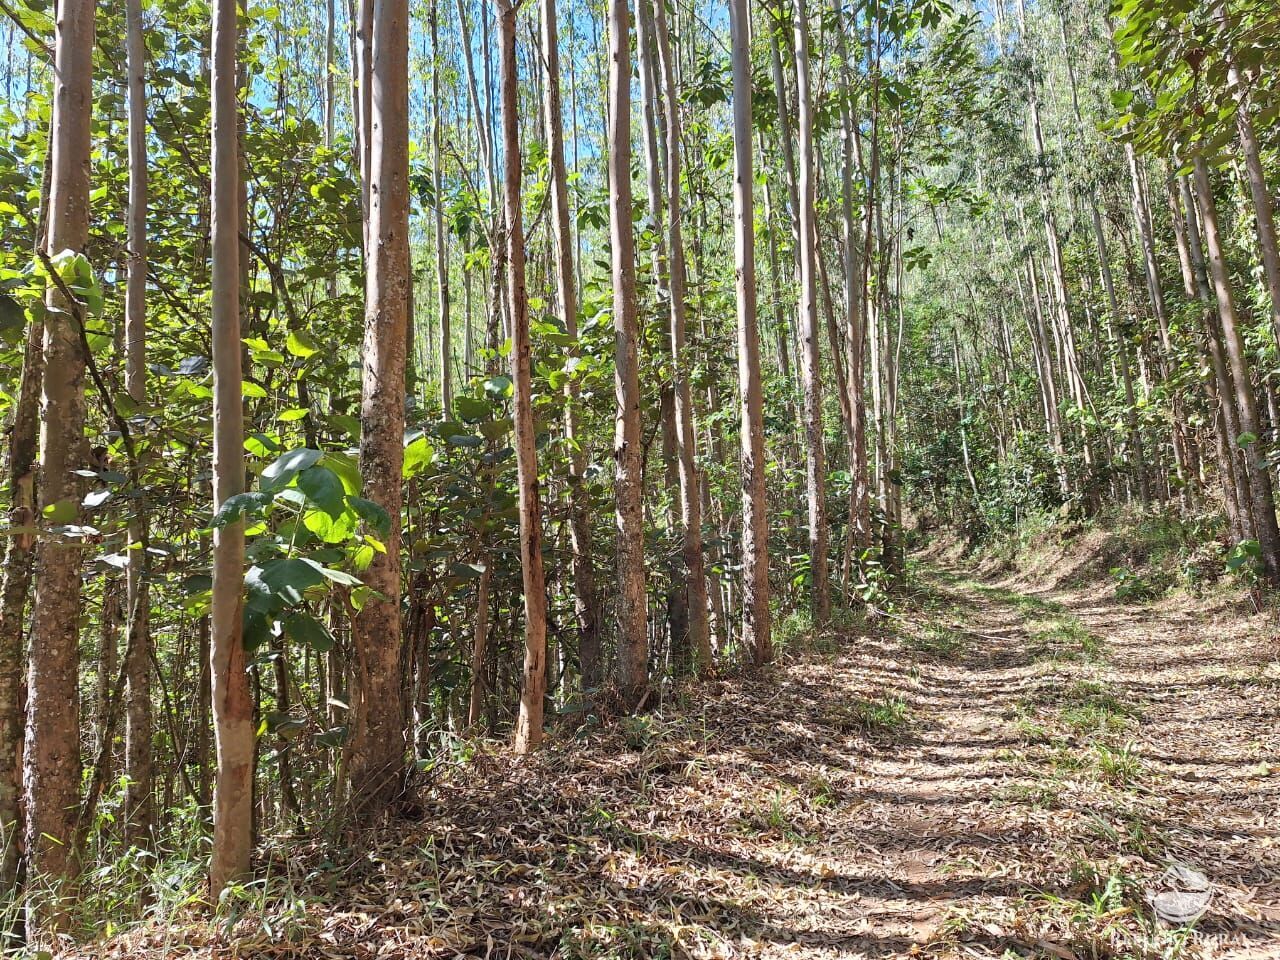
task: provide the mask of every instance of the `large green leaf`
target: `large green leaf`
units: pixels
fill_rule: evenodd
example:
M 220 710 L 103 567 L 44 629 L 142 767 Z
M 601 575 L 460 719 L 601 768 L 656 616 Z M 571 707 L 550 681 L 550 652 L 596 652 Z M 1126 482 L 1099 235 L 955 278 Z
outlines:
M 263 562 L 259 579 L 275 596 L 291 604 L 300 602 L 304 591 L 308 588 L 323 583 L 324 577 L 319 566 L 299 558 L 277 558 Z
M 382 536 L 386 536 L 390 528 L 390 516 L 384 508 L 375 502 L 359 497 L 352 497 L 349 502 L 351 507 L 362 520 Z
M 243 516 L 256 516 L 260 510 L 272 501 L 272 497 L 268 494 L 253 492 L 233 495 L 222 503 L 213 517 L 212 524 L 213 528 L 221 528 L 238 520 Z
M 271 492 L 287 485 L 302 471 L 314 466 L 323 457 L 321 451 L 305 448 L 298 448 L 286 452 L 264 469 L 261 475 L 261 486 L 264 491 Z
M 283 622 L 284 629 L 287 635 L 296 642 L 309 646 L 319 653 L 324 653 L 333 648 L 335 641 L 327 627 L 310 615 L 303 612 L 295 612 L 286 617 Z
M 344 509 L 334 516 L 322 510 L 308 510 L 303 517 L 304 527 L 326 543 L 332 544 L 343 543 L 352 537 L 356 529 L 357 517 L 353 511 Z
M 332 519 L 336 520 L 345 510 L 343 483 L 336 474 L 325 466 L 317 464 L 298 474 L 297 485 L 312 503 L 321 509 Z
M 404 451 L 404 459 L 402 471 L 404 479 L 410 479 L 419 474 L 431 460 L 433 453 L 433 448 L 425 436 L 418 436 L 407 444 Z

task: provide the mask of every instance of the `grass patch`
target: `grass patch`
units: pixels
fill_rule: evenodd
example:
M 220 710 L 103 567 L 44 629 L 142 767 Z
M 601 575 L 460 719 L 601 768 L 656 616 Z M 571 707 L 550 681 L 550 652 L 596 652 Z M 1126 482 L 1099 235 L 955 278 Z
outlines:
M 834 805 L 839 798 L 836 788 L 825 776 L 815 775 L 806 782 L 805 787 L 809 802 L 813 807 L 822 808 Z
M 1132 742 L 1117 748 L 1113 748 L 1104 744 L 1095 744 L 1093 748 L 1094 763 L 1101 777 L 1108 782 L 1117 785 L 1130 785 L 1145 777 L 1146 770 Z
M 954 660 L 964 649 L 965 645 L 961 635 L 954 630 L 938 624 L 929 624 L 919 633 L 903 635 L 903 644 L 913 650 L 944 660 Z
M 1099 813 L 1089 812 L 1088 817 L 1088 830 L 1091 835 L 1115 850 L 1140 857 L 1150 862 L 1157 863 L 1165 859 L 1168 842 L 1162 830 L 1148 822 L 1139 814 L 1132 813 L 1121 815 L 1116 823 L 1110 822 Z
M 1049 810 L 1057 807 L 1062 788 L 1060 782 L 1049 778 L 1043 778 L 1028 782 L 1014 782 L 1001 787 L 998 798 L 1004 803 L 1029 806 L 1036 809 Z
M 850 708 L 850 714 L 860 728 L 868 734 L 881 735 L 895 733 L 902 730 L 910 723 L 912 716 L 909 705 L 899 696 L 886 696 L 876 701 L 858 701 Z
M 816 837 L 804 831 L 796 821 L 796 816 L 791 809 L 793 797 L 788 790 L 776 789 L 748 809 L 739 822 L 745 835 L 764 835 L 780 837 L 792 843 L 801 845 L 815 842 Z
M 1082 680 L 1074 683 L 1062 693 L 1057 716 L 1058 720 L 1078 737 L 1103 736 L 1120 732 L 1126 728 L 1132 720 L 1140 717 L 1140 710 L 1131 704 L 1122 701 L 1112 688 L 1097 681 Z

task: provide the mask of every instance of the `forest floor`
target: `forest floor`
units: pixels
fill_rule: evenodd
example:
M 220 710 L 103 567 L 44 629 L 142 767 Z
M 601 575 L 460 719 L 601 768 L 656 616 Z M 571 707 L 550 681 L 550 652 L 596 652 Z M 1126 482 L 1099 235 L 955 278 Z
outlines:
M 95 948 L 93 956 L 332 957 L 1048 957 L 1280 957 L 1280 663 L 1273 614 L 1256 614 L 1240 597 L 1177 595 L 1144 605 L 1117 601 L 1111 585 L 1054 588 L 987 574 L 937 555 L 920 564 L 917 595 L 872 628 L 854 625 L 803 641 L 764 676 L 715 680 L 672 695 L 661 710 L 562 741 L 522 762 L 495 745 L 439 775 L 425 819 L 370 843 L 355 863 L 328 865 L 306 856 L 265 865 L 275 887 L 266 911 L 249 906 L 223 926 L 155 924 Z M 1152 897 L 1197 882 L 1167 872 L 1178 863 L 1208 879 L 1208 909 L 1191 927 L 1171 927 L 1154 919 Z

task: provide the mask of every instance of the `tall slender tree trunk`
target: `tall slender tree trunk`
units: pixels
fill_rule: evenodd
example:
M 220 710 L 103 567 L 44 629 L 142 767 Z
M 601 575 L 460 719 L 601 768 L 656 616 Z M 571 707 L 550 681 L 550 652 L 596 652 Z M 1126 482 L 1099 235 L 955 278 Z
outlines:
M 438 46 L 438 0 L 432 0 L 429 14 L 432 57 L 432 155 L 434 198 L 435 253 L 440 332 L 441 394 L 443 415 L 446 420 L 451 417 L 453 389 L 452 366 L 452 344 L 448 263 L 448 236 L 445 228 L 444 209 L 445 201 L 442 190 L 441 167 L 442 100 L 440 90 L 440 72 L 443 66 Z
M 126 834 L 134 844 L 149 845 L 154 821 L 152 798 L 152 711 L 150 681 L 151 659 L 148 574 L 149 508 L 143 495 L 135 501 L 135 515 L 130 519 L 125 611 L 128 637 L 126 737 Z M 145 300 L 147 263 L 146 230 L 148 181 L 146 136 L 145 55 L 141 0 L 127 0 L 128 124 L 129 188 L 127 235 L 129 255 L 126 286 L 125 333 L 126 389 L 135 405 L 146 402 L 146 323 Z M 131 464 L 133 486 L 140 487 L 142 479 L 138 463 Z
M 1194 278 L 1199 296 L 1204 304 L 1201 319 L 1210 359 L 1210 372 L 1206 379 L 1211 403 L 1217 405 L 1218 413 L 1214 421 L 1224 485 L 1224 499 L 1229 515 L 1234 502 L 1235 510 L 1234 532 L 1238 541 L 1256 538 L 1249 477 L 1244 465 L 1238 439 L 1242 431 L 1233 376 L 1227 360 L 1217 302 L 1210 280 L 1197 214 L 1197 205 L 1188 176 L 1180 179 L 1179 187 L 1185 208 L 1189 250 Z
M 667 236 L 664 220 L 665 206 L 662 182 L 663 150 L 659 149 L 657 71 L 655 64 L 653 12 L 647 0 L 635 0 L 636 42 L 644 154 L 644 165 L 648 220 L 642 231 L 651 235 L 651 264 L 655 306 L 660 308 L 669 294 Z M 667 556 L 667 621 L 668 649 L 677 661 L 689 662 L 690 600 L 686 587 L 689 577 L 682 550 L 671 550 Z M 683 542 L 684 533 L 679 470 L 677 463 L 677 433 L 672 390 L 664 385 L 661 389 L 659 424 L 661 435 L 663 475 L 669 492 L 668 519 L 672 540 Z
M 360 175 L 363 236 L 362 253 L 367 256 L 370 246 L 369 228 L 371 203 L 370 188 L 372 85 L 372 26 L 375 0 L 353 0 L 355 15 L 352 19 L 353 42 L 352 70 L 354 93 L 353 139 L 357 155 L 357 169 Z
M 363 358 L 360 465 L 366 497 L 381 506 L 390 518 L 384 553 L 377 553 L 362 578 L 372 594 L 351 620 L 356 664 L 356 690 L 353 697 L 354 726 L 350 754 L 352 801 L 357 819 L 367 821 L 386 810 L 403 793 L 406 756 L 403 700 L 400 556 L 406 348 L 410 297 L 408 154 L 408 0 L 376 0 L 372 20 L 370 61 L 372 106 L 368 136 L 370 151 L 368 192 L 370 197 Z
M 735 282 L 737 329 L 737 358 L 740 400 L 741 475 L 744 492 L 742 514 L 743 614 L 742 644 L 757 665 L 770 661 L 773 652 L 769 604 L 767 503 L 766 499 L 762 380 L 757 310 L 754 235 L 754 183 L 751 126 L 752 94 L 750 43 L 750 8 L 748 0 L 729 0 L 733 102 L 734 173 L 733 178 Z
M 862 270 L 858 256 L 859 232 L 854 213 L 853 194 L 856 136 L 853 110 L 847 96 L 841 98 L 841 207 L 843 234 L 843 266 L 848 403 L 851 426 L 850 457 L 851 482 L 846 555 L 846 570 L 850 569 L 854 552 L 866 549 L 870 543 L 870 488 L 866 444 L 865 345 L 866 335 L 860 282 Z M 853 87 L 843 23 L 836 22 L 836 53 L 841 62 L 841 81 L 848 89 Z
M 504 169 L 505 216 L 508 229 L 507 279 L 512 320 L 511 374 L 514 386 L 514 421 L 519 492 L 520 552 L 524 589 L 525 639 L 523 679 L 514 743 L 518 752 L 528 752 L 541 742 L 543 735 L 543 704 L 546 688 L 546 597 L 542 553 L 542 524 L 536 446 L 536 431 L 532 407 L 532 369 L 521 196 L 522 169 L 520 152 L 518 82 L 516 54 L 516 8 L 510 0 L 497 0 L 500 29 L 500 62 Z
M 1254 211 L 1264 277 L 1270 299 L 1270 318 L 1274 337 L 1280 346 L 1280 246 L 1278 246 L 1272 195 L 1268 187 L 1259 144 L 1252 117 L 1253 103 L 1233 58 L 1229 55 L 1228 82 L 1235 90 L 1238 101 L 1236 121 L 1250 195 Z M 1225 4 L 1218 3 L 1217 9 L 1222 16 L 1226 16 Z
M 828 577 L 828 537 L 825 500 L 825 472 L 819 331 L 818 327 L 816 226 L 812 100 L 809 61 L 808 19 L 805 0 L 795 0 L 793 27 L 796 68 L 799 138 L 798 212 L 799 228 L 800 299 L 799 310 L 806 446 L 806 480 L 808 507 L 810 564 L 812 584 L 811 604 L 815 625 L 823 626 L 830 616 L 830 595 Z
M 335 0 L 325 0 L 325 12 L 324 45 L 322 65 L 323 75 L 322 127 L 325 147 L 330 149 L 333 145 L 336 115 L 334 68 L 335 31 L 336 25 Z
M 214 381 L 214 510 L 245 489 L 242 387 L 240 294 L 241 276 L 239 233 L 241 178 L 238 138 L 237 70 L 238 0 L 216 0 L 213 10 L 211 70 L 212 114 L 211 209 L 212 289 L 212 334 Z M 225 886 L 249 872 L 252 839 L 255 738 L 253 707 L 243 637 L 244 523 L 240 519 L 214 530 L 210 658 L 211 695 L 217 760 L 214 793 L 214 830 L 210 874 L 211 889 L 216 897 Z
M 600 616 L 595 576 L 590 516 L 585 487 L 586 454 L 578 435 L 578 412 L 579 390 L 576 378 L 569 377 L 565 386 L 565 435 L 569 450 L 569 496 L 571 563 L 579 641 L 579 665 L 582 689 L 596 689 L 601 681 Z M 564 148 L 563 116 L 560 83 L 556 0 L 541 0 L 541 25 L 546 74 L 545 121 L 551 182 L 551 210 L 555 247 L 556 288 L 566 334 L 576 347 L 578 333 L 576 276 L 574 263 Z
M 1194 157 L 1194 185 L 1203 224 L 1205 250 L 1222 326 L 1225 350 L 1234 383 L 1241 432 L 1252 437 L 1252 442 L 1244 443 L 1239 435 L 1236 441 L 1244 446 L 1242 453 L 1251 496 L 1255 531 L 1266 577 L 1272 584 L 1280 584 L 1280 539 L 1270 472 L 1262 461 L 1257 449 L 1262 433 L 1242 332 L 1239 327 L 1219 231 L 1216 207 L 1207 163 L 1201 154 Z
M 3 576 L 0 586 L 0 900 L 16 888 L 23 829 L 21 804 L 23 736 L 22 688 L 25 680 L 24 647 L 24 620 L 35 558 L 36 478 L 44 362 L 44 319 L 35 317 L 27 326 L 21 373 L 8 442 L 9 522 L 13 527 L 27 530 L 5 538 Z M 46 148 L 34 244 L 36 251 L 46 250 L 52 165 L 52 137 Z
M 78 680 L 82 545 L 78 540 L 48 529 L 42 531 L 36 549 L 36 587 L 31 629 L 24 780 L 27 808 L 27 851 L 32 879 L 54 883 L 71 878 L 77 869 L 76 826 L 81 774 Z M 95 34 L 94 6 L 87 2 L 63 2 L 57 13 L 55 45 L 55 88 L 51 124 L 51 169 L 47 254 L 52 258 L 67 250 L 83 255 L 88 243 L 93 53 Z M 83 329 L 85 306 L 66 297 L 65 288 L 50 281 L 44 335 L 46 374 L 43 381 L 38 492 L 41 511 L 54 509 L 73 518 L 78 516 L 81 484 L 74 472 L 86 466 Z M 45 916 L 56 926 L 66 917 L 62 908 L 53 906 Z
M 1206 394 L 1213 417 L 1215 444 L 1222 484 L 1225 510 L 1237 541 L 1253 538 L 1253 521 L 1247 484 L 1237 455 L 1236 438 L 1239 433 L 1238 417 L 1234 399 L 1234 390 L 1222 345 L 1214 295 L 1210 287 L 1197 218 L 1195 201 L 1186 175 L 1177 178 L 1177 197 L 1184 221 L 1193 294 L 1204 303 L 1201 321 L 1209 351 L 1210 367 L 1204 378 Z
M 638 326 L 634 241 L 632 229 L 631 148 L 631 95 L 630 18 L 627 0 L 609 0 L 607 9 L 609 32 L 608 156 L 612 277 L 614 298 L 616 419 L 614 447 L 617 538 L 616 545 L 619 585 L 618 612 L 618 684 L 621 701 L 634 708 L 641 702 L 648 684 L 647 601 L 645 581 L 642 489 L 643 451 L 641 446 Z
M 669 329 L 673 363 L 673 393 L 679 474 L 683 561 L 687 578 L 688 638 L 698 671 L 704 672 L 711 667 L 711 649 L 708 616 L 708 600 L 702 534 L 700 476 L 696 466 L 696 433 L 689 377 L 692 363 L 686 344 L 687 278 L 681 191 L 683 134 L 674 64 L 664 2 L 653 0 L 654 38 L 666 125 L 666 204 L 668 216 L 669 253 L 668 270 Z
M 1038 168 L 1039 197 L 1050 263 L 1047 279 L 1047 297 L 1051 311 L 1051 326 L 1056 329 L 1063 342 L 1062 360 L 1063 376 L 1075 404 L 1083 411 L 1086 404 L 1083 381 L 1078 370 L 1074 340 L 1071 328 L 1070 307 L 1059 228 L 1050 190 L 1050 178 L 1040 111 L 1038 87 L 1034 76 L 1028 81 L 1028 97 L 1033 145 Z M 1079 418 L 1082 454 L 1086 471 L 1092 472 L 1093 456 L 1085 418 Z M 1019 23 L 1025 38 L 1027 30 L 1025 0 L 1018 0 Z M 1086 492 L 1092 489 L 1091 484 L 1086 484 Z
M 486 562 L 477 585 L 477 598 L 476 617 L 473 628 L 473 637 L 471 661 L 471 682 L 469 694 L 468 725 L 475 727 L 483 716 L 487 693 L 485 681 L 485 659 L 489 622 L 489 608 L 490 586 L 492 576 L 491 563 Z

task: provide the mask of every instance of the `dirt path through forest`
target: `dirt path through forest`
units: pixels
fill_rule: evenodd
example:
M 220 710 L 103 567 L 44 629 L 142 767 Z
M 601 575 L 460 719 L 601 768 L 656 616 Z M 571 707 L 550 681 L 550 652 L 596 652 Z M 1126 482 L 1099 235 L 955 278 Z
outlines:
M 246 919 L 222 945 L 242 957 L 671 957 L 1042 956 L 1047 957 L 1272 956 L 1280 940 L 1280 754 L 1275 637 L 1228 605 L 1177 601 L 1153 608 L 1120 604 L 1109 589 L 1050 594 L 1007 583 L 979 582 L 957 568 L 926 571 L 924 597 L 869 636 L 846 630 L 819 639 L 764 677 L 711 682 L 653 714 L 580 736 L 515 765 L 507 753 L 483 754 L 441 776 L 426 821 L 372 848 L 359 864 L 309 871 L 284 861 L 272 869 L 303 892 L 332 892 L 262 922 Z M 1213 882 L 1212 900 L 1193 937 L 1154 925 L 1147 901 L 1171 860 L 1194 866 Z

